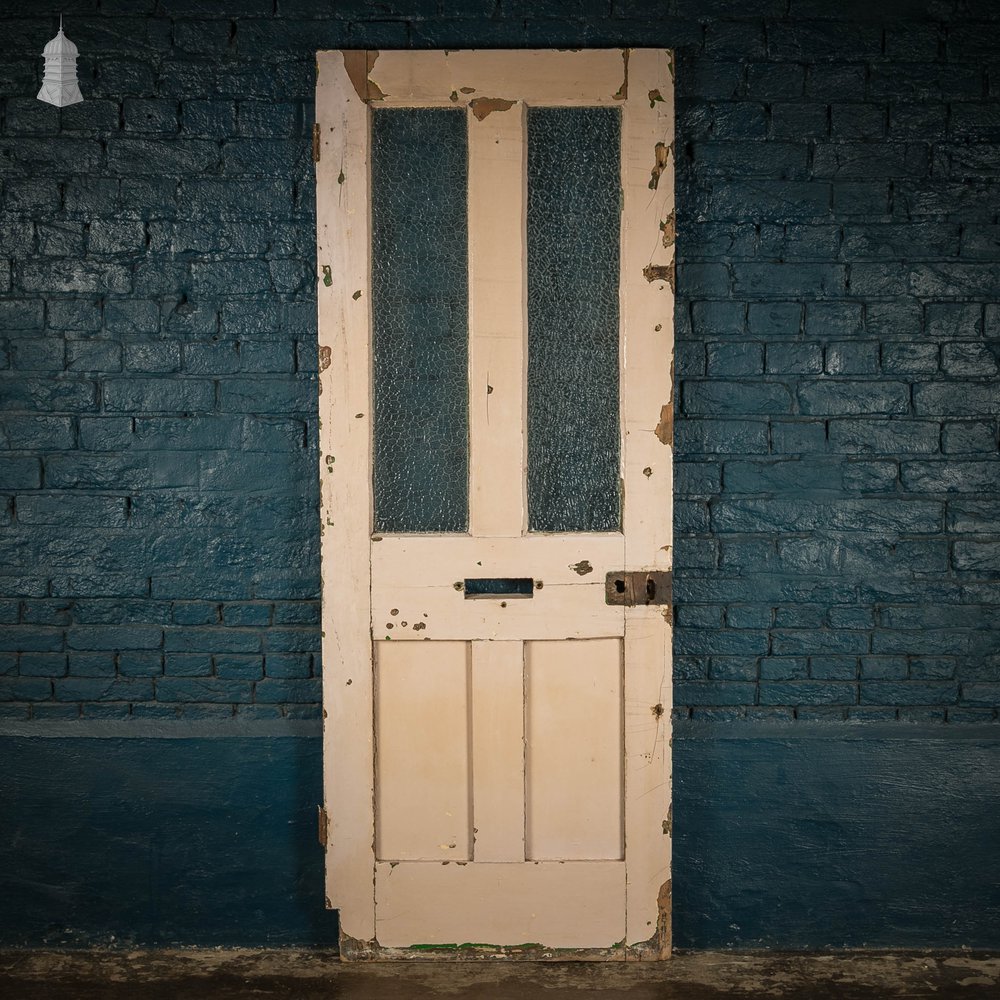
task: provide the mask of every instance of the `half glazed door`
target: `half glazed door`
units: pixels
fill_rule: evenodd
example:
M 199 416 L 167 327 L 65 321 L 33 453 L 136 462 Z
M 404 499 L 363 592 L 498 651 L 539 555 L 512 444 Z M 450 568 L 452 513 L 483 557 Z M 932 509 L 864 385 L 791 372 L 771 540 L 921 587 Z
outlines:
M 657 958 L 668 954 L 670 898 L 669 776 L 673 246 L 672 57 L 660 49 L 566 52 L 324 52 L 319 55 L 316 131 L 320 340 L 327 904 L 340 910 L 342 955 L 349 958 L 493 953 L 526 957 Z

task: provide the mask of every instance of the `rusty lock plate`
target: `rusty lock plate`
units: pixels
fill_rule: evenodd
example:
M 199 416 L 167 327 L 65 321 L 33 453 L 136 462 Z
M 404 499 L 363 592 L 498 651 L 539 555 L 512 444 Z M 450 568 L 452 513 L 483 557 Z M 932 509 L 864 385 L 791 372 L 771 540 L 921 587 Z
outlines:
M 672 603 L 672 570 L 637 570 L 625 572 L 609 572 L 606 578 L 606 604 L 631 607 L 635 606 L 668 605 Z

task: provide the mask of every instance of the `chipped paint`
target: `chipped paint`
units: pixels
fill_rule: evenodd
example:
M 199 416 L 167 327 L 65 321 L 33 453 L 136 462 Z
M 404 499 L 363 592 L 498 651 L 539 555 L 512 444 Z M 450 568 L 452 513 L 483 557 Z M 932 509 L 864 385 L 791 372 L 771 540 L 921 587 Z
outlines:
M 617 92 L 613 95 L 613 99 L 618 100 L 626 100 L 628 95 L 628 76 L 630 49 L 622 49 L 623 69 L 623 81 Z
M 331 267 L 328 265 L 322 265 L 322 279 L 323 283 L 326 287 L 330 287 L 333 283 Z
M 670 951 L 672 936 L 672 880 L 668 879 L 662 884 L 658 893 L 657 904 L 658 910 L 657 931 L 656 935 L 659 954 L 663 957 L 667 957 Z
M 648 92 L 648 98 L 650 102 L 650 107 L 651 109 L 655 108 L 656 103 L 665 101 L 659 89 L 653 89 Z
M 653 472 L 652 467 L 648 466 L 643 468 L 642 473 L 646 478 L 650 478 Z
M 329 817 L 323 805 L 317 805 L 317 838 L 320 845 L 325 848 L 328 842 Z
M 453 102 L 458 102 L 459 99 L 457 91 L 453 90 L 449 95 L 449 99 Z
M 319 349 L 318 360 L 320 373 L 324 372 L 330 367 L 331 361 L 331 347 L 323 345 Z
M 672 149 L 672 146 L 662 142 L 657 142 L 654 147 L 654 165 L 651 171 L 651 178 L 648 186 L 650 190 L 656 190 L 658 186 L 660 177 L 668 164 Z
M 659 227 L 662 234 L 662 243 L 664 248 L 668 248 L 674 245 L 676 238 L 676 211 L 674 210 L 663 220 L 659 223 Z
M 666 282 L 670 287 L 672 291 L 676 293 L 675 282 L 675 266 L 673 261 L 668 264 L 659 265 L 650 263 L 643 270 L 643 274 L 648 282 L 661 281 Z
M 361 289 L 355 291 L 352 295 L 352 299 L 356 301 L 360 299 L 362 294 Z
M 470 101 L 470 107 L 475 117 L 480 121 L 484 120 L 488 115 L 496 111 L 507 111 L 516 103 L 512 100 L 508 100 L 499 98 L 475 98 Z
M 570 565 L 569 569 L 571 569 L 580 576 L 587 575 L 593 571 L 593 567 L 588 560 L 581 560 L 580 562 Z
M 341 961 L 369 961 L 378 957 L 380 947 L 375 939 L 367 940 L 361 940 L 351 937 L 341 928 L 339 935 L 339 954 Z
M 661 407 L 659 421 L 654 430 L 656 437 L 665 445 L 673 447 L 673 408 L 671 404 L 665 404 Z
M 664 714 L 664 707 L 661 702 L 651 707 L 651 711 L 654 717 L 659 720 Z
M 312 158 L 314 163 L 320 162 L 321 154 L 321 132 L 319 122 L 313 124 L 312 133 Z
M 476 88 L 472 87 L 464 86 L 460 88 L 460 93 L 468 95 L 476 92 Z
M 360 50 L 346 50 L 342 52 L 345 70 L 350 81 L 356 92 L 362 101 L 367 101 L 367 52 Z
M 386 95 L 381 90 L 375 82 L 371 80 L 371 74 L 379 55 L 379 50 L 343 50 L 343 55 L 345 70 L 354 88 L 361 100 L 367 102 L 384 99 Z

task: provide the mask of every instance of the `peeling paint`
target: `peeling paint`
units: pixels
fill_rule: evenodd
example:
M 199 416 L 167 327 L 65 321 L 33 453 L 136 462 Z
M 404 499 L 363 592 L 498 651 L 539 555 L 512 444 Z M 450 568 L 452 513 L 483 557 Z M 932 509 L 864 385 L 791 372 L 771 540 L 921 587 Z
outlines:
M 666 282 L 674 293 L 676 293 L 675 282 L 675 271 L 674 262 L 664 265 L 648 264 L 643 270 L 643 274 L 647 281 L 651 283 L 658 280 Z
M 357 94 L 362 101 L 367 101 L 367 52 L 360 50 L 346 50 L 342 52 L 345 70 Z
M 656 142 L 654 149 L 654 165 L 651 171 L 651 178 L 648 186 L 650 190 L 656 190 L 659 182 L 660 176 L 667 167 L 672 147 L 662 142 Z
M 569 568 L 571 569 L 580 576 L 586 575 L 592 572 L 593 568 L 591 564 L 588 560 L 582 560 L 575 564 L 571 564 Z
M 669 879 L 662 884 L 658 893 L 657 904 L 658 910 L 657 931 L 656 935 L 657 939 L 658 950 L 661 956 L 666 957 L 670 951 L 672 936 L 672 881 Z
M 470 103 L 470 107 L 475 117 L 480 121 L 484 120 L 488 115 L 496 111 L 506 111 L 513 107 L 515 101 L 497 98 L 473 98 Z
M 362 940 L 354 938 L 347 934 L 341 928 L 339 936 L 339 950 L 341 961 L 355 961 L 372 960 L 378 957 L 380 948 L 376 939 Z
M 327 265 L 322 266 L 323 283 L 326 287 L 330 287 L 333 283 L 331 266 Z
M 319 349 L 318 358 L 319 370 L 321 373 L 327 370 L 331 364 L 331 347 L 323 345 Z
M 662 243 L 665 249 L 674 245 L 676 238 L 676 212 L 674 209 L 666 218 L 660 222 L 659 227 L 662 234 Z
M 630 49 L 622 49 L 623 69 L 623 81 L 617 92 L 613 95 L 613 99 L 618 100 L 626 100 L 628 95 L 628 74 L 630 53 Z
M 379 50 L 351 50 L 342 52 L 346 72 L 354 88 L 361 100 L 367 102 L 384 99 L 385 95 L 374 81 L 370 77 L 376 61 L 380 55 Z
M 665 404 L 661 407 L 659 421 L 654 431 L 657 438 L 665 445 L 673 446 L 673 407 L 669 404 Z

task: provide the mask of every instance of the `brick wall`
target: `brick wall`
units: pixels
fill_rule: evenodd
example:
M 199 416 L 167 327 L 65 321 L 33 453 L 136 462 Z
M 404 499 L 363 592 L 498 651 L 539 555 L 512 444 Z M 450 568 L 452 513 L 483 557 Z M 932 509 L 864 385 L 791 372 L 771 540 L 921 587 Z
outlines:
M 681 716 L 994 720 L 1000 697 L 1000 652 L 993 623 L 1000 603 L 1000 384 L 1000 8 L 986 0 L 750 0 L 742 5 L 718 0 L 327 2 L 316 0 L 78 0 L 65 28 L 79 47 L 83 104 L 61 111 L 37 102 L 43 44 L 54 34 L 59 3 L 1 0 L 0 14 L 0 716 L 10 719 L 239 716 L 304 718 L 318 714 L 318 548 L 311 104 L 316 48 L 659 45 L 677 48 L 678 180 L 676 694 Z

